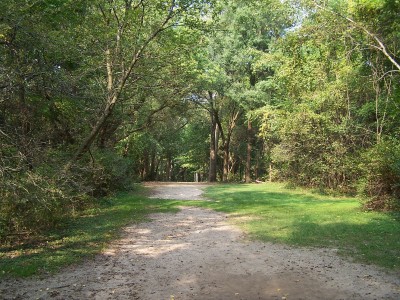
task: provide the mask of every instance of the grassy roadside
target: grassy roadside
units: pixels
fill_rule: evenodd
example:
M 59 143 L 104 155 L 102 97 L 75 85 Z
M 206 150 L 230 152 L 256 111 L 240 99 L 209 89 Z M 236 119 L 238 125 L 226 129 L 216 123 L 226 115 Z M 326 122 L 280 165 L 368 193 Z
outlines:
M 352 198 L 336 198 L 316 194 L 300 189 L 286 189 L 283 184 L 273 183 L 255 185 L 217 185 L 207 188 L 206 196 L 217 201 L 213 202 L 191 203 L 193 205 L 197 205 L 228 213 L 232 216 L 232 220 L 249 234 L 253 238 L 258 240 L 282 243 L 297 246 L 326 247 L 338 249 L 339 254 L 347 256 L 364 263 L 375 264 L 392 270 L 400 267 L 400 215 L 375 212 L 366 212 L 361 210 L 359 200 Z
M 400 265 L 400 215 L 361 211 L 359 200 L 352 198 L 334 198 L 311 193 L 300 189 L 287 189 L 281 184 L 244 185 L 217 185 L 208 187 L 206 196 L 216 201 L 184 201 L 148 200 L 140 190 L 135 193 L 123 194 L 108 200 L 99 208 L 88 211 L 57 230 L 48 233 L 35 242 L 15 248 L 8 248 L 0 245 L 0 278 L 8 276 L 24 277 L 36 274 L 56 271 L 67 265 L 77 263 L 100 252 L 110 241 L 119 237 L 121 227 L 131 223 L 146 221 L 148 213 L 161 212 L 176 212 L 178 205 L 194 205 L 212 209 L 230 214 L 231 220 L 247 232 L 251 238 L 297 246 L 327 247 L 338 249 L 340 253 L 361 262 L 374 264 L 391 269 L 398 269 Z
M 84 214 L 72 220 L 61 228 L 48 233 L 42 236 L 33 243 L 22 245 L 18 247 L 11 248 L 0 245 L 0 278 L 8 276 L 23 277 L 49 272 L 54 272 L 65 266 L 80 262 L 85 258 L 92 256 L 98 253 L 112 240 L 118 237 L 121 233 L 120 229 L 124 226 L 136 222 L 142 222 L 147 220 L 146 216 L 150 213 L 159 212 L 172 212 L 177 210 L 170 201 L 162 201 L 152 200 L 150 205 L 145 196 L 139 190 L 139 193 L 133 194 L 121 194 L 116 197 L 108 199 L 98 208 L 86 211 Z

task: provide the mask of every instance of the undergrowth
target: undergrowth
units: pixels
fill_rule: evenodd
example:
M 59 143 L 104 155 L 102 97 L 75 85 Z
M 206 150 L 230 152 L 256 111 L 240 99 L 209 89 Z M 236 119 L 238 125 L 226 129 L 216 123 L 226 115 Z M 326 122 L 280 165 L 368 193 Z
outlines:
M 125 193 L 112 198 L 103 199 L 101 204 L 96 207 L 85 211 L 55 229 L 16 244 L 4 244 L 0 246 L 0 277 L 10 276 L 21 277 L 54 272 L 65 266 L 80 262 L 84 259 L 99 253 L 110 241 L 120 237 L 121 228 L 129 224 L 147 221 L 147 214 L 157 212 L 169 212 L 176 211 L 171 202 L 154 200 L 148 202 L 146 197 L 141 192 Z

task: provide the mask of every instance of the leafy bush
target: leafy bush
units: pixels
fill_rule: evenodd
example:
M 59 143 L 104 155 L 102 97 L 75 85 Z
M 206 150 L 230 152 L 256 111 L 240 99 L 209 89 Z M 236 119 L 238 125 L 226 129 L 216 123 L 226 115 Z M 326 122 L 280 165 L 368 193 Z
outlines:
M 39 232 L 44 229 L 53 227 L 64 217 L 74 210 L 76 197 L 72 197 L 68 195 L 56 178 L 49 177 L 30 171 L 23 174 L 19 174 L 13 177 L 2 177 L 0 183 L 0 224 L 1 222 L 0 238 L 4 238 L 9 235 L 28 235 Z
M 40 164 L 36 163 L 32 170 L 22 167 L 15 167 L 22 164 L 21 159 L 17 159 L 11 164 L 9 160 L 6 165 L 0 165 L 0 240 L 17 240 L 23 237 L 33 235 L 58 225 L 62 220 L 90 207 L 96 204 L 95 198 L 108 195 L 118 190 L 126 190 L 132 186 L 133 178 L 131 164 L 129 160 L 111 152 L 96 152 L 91 162 L 83 160 L 72 166 L 68 172 L 62 171 L 62 167 L 69 157 L 62 151 L 53 149 L 43 153 Z
M 363 154 L 363 162 L 361 167 L 363 174 L 362 178 L 359 182 L 358 189 L 359 194 L 369 199 L 366 203 L 366 207 L 369 209 L 380 210 L 400 210 L 400 141 L 395 139 L 387 139 L 371 148 Z
M 93 196 L 97 197 L 100 196 L 104 196 L 112 192 L 131 189 L 133 183 L 136 179 L 137 174 L 135 174 L 134 161 L 126 157 L 123 157 L 111 151 L 104 151 L 99 151 L 94 154 L 94 162 L 91 169 L 91 177 L 89 181 L 93 186 Z
M 351 141 L 344 138 L 348 132 L 341 126 L 337 126 L 329 117 L 305 110 L 293 113 L 281 120 L 282 124 L 280 131 L 280 142 L 272 147 L 271 156 L 276 168 L 273 178 L 278 180 L 289 181 L 294 184 L 328 192 L 354 193 L 352 185 L 358 176 L 357 159 L 354 155 L 355 150 Z

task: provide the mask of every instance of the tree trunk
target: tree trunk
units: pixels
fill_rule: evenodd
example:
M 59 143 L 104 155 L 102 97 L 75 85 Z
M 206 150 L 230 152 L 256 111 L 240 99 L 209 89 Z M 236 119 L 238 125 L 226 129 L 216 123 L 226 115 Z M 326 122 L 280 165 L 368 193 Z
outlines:
M 256 161 L 255 165 L 254 176 L 256 180 L 259 180 L 259 176 L 260 162 L 260 155 L 258 150 L 256 153 Z
M 143 171 L 142 180 L 148 180 L 148 176 L 150 168 L 150 163 L 149 154 L 143 153 L 144 158 L 143 163 Z
M 269 164 L 269 182 L 272 182 L 272 173 L 273 169 L 271 161 Z
M 76 152 L 71 162 L 71 163 L 77 161 L 81 156 L 84 153 L 89 149 L 100 130 L 103 126 L 105 122 L 111 114 L 114 106 L 117 100 L 117 96 L 113 96 L 111 100 L 107 101 L 107 104 L 102 115 L 97 122 L 90 133 L 84 141 Z M 66 169 L 69 169 L 70 165 L 69 163 L 66 167 Z
M 34 155 L 32 151 L 32 148 L 30 144 L 30 140 L 28 136 L 31 131 L 31 118 L 29 113 L 29 109 L 26 103 L 26 88 L 24 80 L 22 77 L 19 77 L 17 84 L 18 90 L 19 109 L 20 113 L 19 117 L 21 129 L 21 133 L 19 137 L 19 142 L 21 147 L 20 150 L 23 155 L 26 165 L 29 170 L 33 170 L 34 166 L 33 165 L 33 159 Z
M 210 112 L 211 123 L 210 138 L 211 138 L 210 143 L 210 152 L 209 173 L 209 182 L 216 182 L 217 180 L 217 143 L 216 138 L 217 124 L 214 115 L 213 111 Z
M 230 165 L 230 143 L 234 128 L 235 128 L 237 119 L 238 119 L 241 114 L 240 110 L 236 110 L 235 107 L 233 107 L 229 121 L 229 127 L 228 125 L 227 133 L 223 140 L 224 144 L 224 150 L 223 171 L 223 181 L 227 181 L 229 180 L 230 168 L 229 163 Z
M 230 148 L 230 143 L 231 137 L 229 133 L 224 143 L 224 164 L 223 168 L 222 181 L 226 182 L 227 181 L 229 180 L 229 172 Z
M 227 182 L 229 178 L 228 179 L 229 171 L 229 161 L 230 149 L 229 137 L 228 137 L 224 144 L 224 151 L 223 168 L 223 181 L 226 182 Z
M 246 183 L 250 183 L 251 181 L 251 164 L 252 144 L 252 126 L 251 121 L 252 120 L 248 119 L 247 136 L 247 151 L 246 162 L 245 177 L 245 181 Z
M 169 154 L 167 158 L 166 171 L 166 181 L 171 181 L 171 172 L 172 160 L 170 155 Z
M 105 52 L 107 77 L 107 99 L 105 108 L 90 133 L 78 149 L 73 157 L 64 168 L 64 171 L 68 171 L 71 167 L 73 163 L 77 161 L 86 151 L 88 151 L 93 142 L 106 121 L 110 116 L 124 89 L 127 82 L 145 50 L 152 41 L 166 28 L 168 23 L 174 16 L 174 11 L 171 6 L 170 12 L 166 17 L 164 21 L 144 42 L 134 54 L 126 69 L 120 75 L 118 80 L 114 79 L 113 60 L 111 51 L 108 47 Z M 138 77 L 129 83 L 135 82 L 140 78 Z M 122 33 L 118 29 L 118 34 Z M 119 40 L 121 37 L 117 36 Z
M 151 156 L 150 169 L 148 178 L 150 181 L 154 181 L 156 178 L 156 152 L 154 151 Z

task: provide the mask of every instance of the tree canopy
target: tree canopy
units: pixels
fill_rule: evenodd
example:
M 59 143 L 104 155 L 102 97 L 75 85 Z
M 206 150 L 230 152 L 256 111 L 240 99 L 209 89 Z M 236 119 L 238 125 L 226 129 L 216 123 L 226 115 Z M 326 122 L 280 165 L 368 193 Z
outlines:
M 281 180 L 326 191 L 357 194 L 368 199 L 367 206 L 372 209 L 398 209 L 400 194 L 400 86 L 400 2 L 396 0 L 330 1 L 304 0 L 273 0 L 251 1 L 225 0 L 100 0 L 90 1 L 48 0 L 24 1 L 2 0 L 0 7 L 0 237 L 14 232 L 35 231 L 53 226 L 58 220 L 86 207 L 97 198 L 130 186 L 132 182 L 144 180 L 187 181 L 252 181 Z

